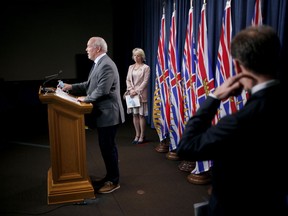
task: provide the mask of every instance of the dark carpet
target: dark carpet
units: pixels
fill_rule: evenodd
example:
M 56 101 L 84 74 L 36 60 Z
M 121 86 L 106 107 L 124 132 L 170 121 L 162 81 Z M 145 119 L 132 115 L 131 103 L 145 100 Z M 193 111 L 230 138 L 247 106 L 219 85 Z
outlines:
M 15 132 L 9 134 L 9 139 L 5 139 L 1 145 L 0 158 L 0 170 L 1 174 L 0 185 L 1 192 L 0 197 L 0 215 L 11 216 L 15 215 L 80 216 L 176 216 L 194 216 L 194 211 L 193 204 L 205 201 L 209 198 L 207 192 L 209 185 L 195 185 L 188 182 L 186 177 L 189 173 L 178 170 L 179 161 L 168 160 L 165 153 L 157 153 L 154 148 L 158 145 L 159 141 L 156 131 L 147 125 L 147 136 L 148 142 L 141 145 L 132 145 L 131 143 L 134 137 L 134 130 L 132 124 L 132 119 L 128 118 L 124 124 L 120 126 L 117 137 L 119 151 L 120 173 L 120 188 L 112 193 L 108 194 L 96 194 L 96 199 L 85 200 L 85 202 L 79 203 L 56 204 L 50 205 L 47 204 L 47 172 L 50 166 L 50 157 L 48 131 L 44 128 L 42 131 L 31 128 L 25 130 L 25 133 L 17 133 L 21 128 L 11 129 Z M 87 161 L 88 171 L 91 178 L 102 178 L 105 174 L 104 166 L 98 146 L 97 132 L 93 130 L 86 130 Z

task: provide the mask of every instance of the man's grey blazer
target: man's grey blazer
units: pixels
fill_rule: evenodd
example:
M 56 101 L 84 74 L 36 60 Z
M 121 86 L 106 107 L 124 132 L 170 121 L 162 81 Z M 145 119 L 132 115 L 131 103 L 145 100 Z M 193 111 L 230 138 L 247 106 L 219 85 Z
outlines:
M 125 122 L 125 115 L 120 92 L 120 80 L 118 70 L 116 65 L 108 55 L 104 55 L 98 62 L 90 73 L 87 81 L 80 83 L 72 84 L 72 92 L 86 92 L 87 97 L 85 98 L 85 102 L 93 104 L 93 110 L 90 116 L 90 121 L 94 123 L 92 124 L 97 127 L 104 127 L 116 125 Z

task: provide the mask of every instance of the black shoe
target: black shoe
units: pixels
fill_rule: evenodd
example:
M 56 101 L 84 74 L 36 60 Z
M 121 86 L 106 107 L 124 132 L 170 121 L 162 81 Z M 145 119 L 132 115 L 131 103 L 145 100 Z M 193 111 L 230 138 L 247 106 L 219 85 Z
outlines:
M 134 140 L 132 142 L 133 145 L 138 143 L 139 137 L 136 136 Z
M 142 141 L 140 141 L 138 140 L 137 144 L 143 144 L 148 142 L 145 137 L 144 137 Z

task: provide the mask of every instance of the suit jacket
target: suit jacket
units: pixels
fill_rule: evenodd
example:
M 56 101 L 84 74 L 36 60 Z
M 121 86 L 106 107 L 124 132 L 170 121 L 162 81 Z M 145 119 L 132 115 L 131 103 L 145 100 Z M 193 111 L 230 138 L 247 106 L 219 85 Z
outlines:
M 270 215 L 283 215 L 284 209 L 287 214 L 287 202 L 284 198 L 288 196 L 287 187 L 287 170 L 286 131 L 284 128 L 287 122 L 287 112 L 282 103 L 284 98 L 281 92 L 280 85 L 275 85 L 257 92 L 250 97 L 244 107 L 239 111 L 233 114 L 221 118 L 215 126 L 210 125 L 219 107 L 220 101 L 208 96 L 207 100 L 201 105 L 195 116 L 190 119 L 186 125 L 184 132 L 177 149 L 177 153 L 181 158 L 194 161 L 203 160 L 212 160 L 213 164 L 212 169 L 212 185 L 213 187 L 211 208 L 215 213 L 211 215 L 258 215 L 274 213 Z
M 127 90 L 135 90 L 140 97 L 140 102 L 147 102 L 148 98 L 148 85 L 150 77 L 150 68 L 149 66 L 145 64 L 140 67 L 138 71 L 137 69 L 137 74 L 132 76 L 132 72 L 135 66 L 135 64 L 129 66 L 127 75 L 126 80 L 126 84 Z
M 87 81 L 80 83 L 72 84 L 72 91 L 79 92 L 85 91 L 87 96 L 85 102 L 93 104 L 93 110 L 90 118 L 94 118 L 92 120 L 94 124 L 93 126 L 100 127 L 104 127 L 116 125 L 125 122 L 125 115 L 120 93 L 120 80 L 118 70 L 116 65 L 108 55 L 104 55 L 98 62 L 90 73 Z

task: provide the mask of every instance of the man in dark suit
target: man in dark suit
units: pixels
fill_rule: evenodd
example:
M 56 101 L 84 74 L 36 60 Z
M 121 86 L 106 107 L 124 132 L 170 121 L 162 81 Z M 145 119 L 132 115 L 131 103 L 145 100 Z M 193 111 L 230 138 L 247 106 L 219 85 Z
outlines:
M 212 93 L 208 96 L 206 101 L 201 105 L 196 114 L 189 120 L 177 149 L 177 153 L 181 158 L 193 161 L 202 160 L 213 160 L 212 173 L 212 191 L 209 203 L 209 215 L 217 216 L 254 215 L 287 215 L 287 184 L 287 170 L 286 131 L 283 126 L 287 124 L 287 112 L 282 103 L 284 99 L 277 76 L 279 65 L 280 42 L 276 32 L 270 27 L 265 25 L 257 27 L 248 27 L 237 34 L 233 39 L 231 45 L 231 54 L 239 71 L 237 75 L 228 79 Z M 244 107 L 237 112 L 223 117 L 215 125 L 211 124 L 216 114 L 222 100 L 238 95 L 244 88 L 250 95 Z
M 97 183 L 99 188 L 98 193 L 110 193 L 119 188 L 120 188 L 119 179 L 118 151 L 115 140 L 118 125 L 124 123 L 125 119 L 125 115 L 120 93 L 120 80 L 117 66 L 107 54 L 107 44 L 103 38 L 99 37 L 93 37 L 88 40 L 86 51 L 90 60 L 94 61 L 94 64 L 87 81 L 81 83 L 69 84 L 64 83 L 63 91 L 69 90 L 73 93 L 84 93 L 86 96 L 77 97 L 79 101 L 93 104 L 93 109 L 90 121 L 97 128 L 98 134 L 99 145 L 106 169 L 106 176 L 100 181 Z

